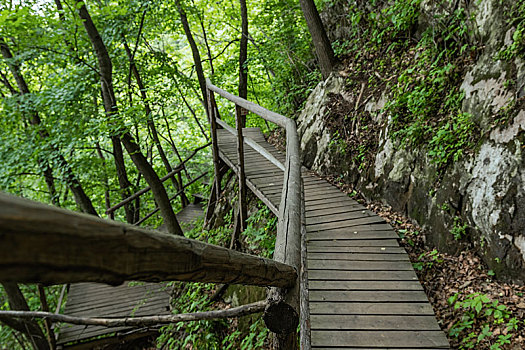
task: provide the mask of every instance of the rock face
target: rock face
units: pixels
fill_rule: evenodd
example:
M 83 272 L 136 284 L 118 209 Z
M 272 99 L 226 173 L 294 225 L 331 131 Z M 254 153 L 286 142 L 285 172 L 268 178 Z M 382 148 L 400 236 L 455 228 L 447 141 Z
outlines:
M 461 111 L 471 114 L 484 135 L 474 153 L 464 155 L 439 174 L 424 148 L 412 149 L 402 146 L 389 135 L 390 117 L 382 109 L 388 99 L 389 91 L 383 91 L 382 98 L 368 102 L 366 108 L 381 125 L 378 151 L 372 164 L 365 169 L 360 169 L 351 160 L 355 155 L 346 154 L 334 146 L 334 134 L 327 127 L 329 94 L 342 94 L 345 79 L 336 74 L 318 85 L 309 97 L 298 121 L 304 165 L 322 174 L 340 175 L 343 180 L 352 184 L 369 200 L 379 200 L 414 219 L 425 229 L 427 242 L 443 251 L 452 252 L 459 250 L 466 244 L 475 247 L 488 266 L 495 271 L 498 277 L 520 283 L 525 281 L 525 109 L 514 110 L 504 128 L 493 127 L 493 118 L 513 99 L 517 100 L 524 97 L 525 71 L 523 63 L 518 57 L 511 62 L 496 60 L 494 55 L 506 45 L 510 45 L 513 29 L 504 28 L 504 15 L 494 0 L 483 0 L 477 3 L 475 21 L 486 48 L 465 75 L 461 87 L 465 95 Z M 509 79 L 515 80 L 517 85 L 513 92 L 505 86 Z

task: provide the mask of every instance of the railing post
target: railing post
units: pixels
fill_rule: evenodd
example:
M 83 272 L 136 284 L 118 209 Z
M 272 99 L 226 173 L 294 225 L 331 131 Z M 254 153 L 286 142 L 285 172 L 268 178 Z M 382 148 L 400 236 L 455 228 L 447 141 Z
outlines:
M 239 223 L 240 233 L 246 229 L 247 221 L 247 204 L 246 197 L 247 193 L 246 186 L 244 155 L 244 145 L 243 128 L 245 124 L 243 121 L 243 110 L 240 106 L 236 105 L 236 117 L 237 139 L 238 167 L 239 169 L 238 173 L 239 187 Z
M 216 111 L 216 105 L 214 97 L 214 93 L 210 89 L 206 89 L 207 93 L 208 103 L 208 109 L 209 121 L 211 126 L 212 148 L 214 168 L 215 188 L 217 201 L 220 197 L 221 189 L 221 176 L 219 167 L 220 165 L 219 158 L 219 154 L 217 132 L 217 127 L 215 109 Z

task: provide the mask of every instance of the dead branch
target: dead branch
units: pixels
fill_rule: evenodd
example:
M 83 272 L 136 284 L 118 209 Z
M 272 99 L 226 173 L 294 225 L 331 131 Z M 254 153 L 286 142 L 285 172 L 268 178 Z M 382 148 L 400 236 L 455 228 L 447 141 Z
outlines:
M 27 311 L 0 311 L 0 317 L 6 317 L 28 319 L 41 318 L 45 320 L 49 320 L 55 323 L 66 323 L 78 325 L 112 327 L 130 326 L 137 327 L 151 326 L 161 324 L 165 324 L 203 320 L 238 317 L 259 312 L 263 312 L 267 304 L 265 300 L 228 309 L 172 315 L 166 315 L 135 317 L 115 318 L 81 317 L 50 313 L 51 312 Z

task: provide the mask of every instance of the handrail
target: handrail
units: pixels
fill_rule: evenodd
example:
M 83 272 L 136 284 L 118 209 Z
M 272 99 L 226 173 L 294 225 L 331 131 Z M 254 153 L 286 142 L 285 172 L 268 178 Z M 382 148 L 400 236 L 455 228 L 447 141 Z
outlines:
M 254 103 L 231 94 L 215 86 L 207 78 L 208 99 L 212 129 L 212 137 L 217 138 L 214 126 L 220 122 L 214 119 L 217 106 L 213 105 L 214 101 L 213 92 L 221 96 L 241 107 L 260 116 L 265 120 L 276 124 L 284 128 L 286 132 L 286 161 L 284 165 L 284 179 L 280 205 L 275 248 L 273 259 L 278 262 L 285 263 L 294 267 L 297 272 L 301 271 L 301 236 L 303 223 L 301 213 L 304 206 L 302 192 L 302 186 L 300 152 L 300 147 L 296 124 L 294 120 L 268 110 Z M 297 278 L 293 287 L 287 291 L 273 287 L 269 293 L 270 306 L 265 311 L 264 319 L 267 326 L 271 331 L 282 334 L 295 334 L 299 318 L 306 315 L 300 315 L 300 282 Z M 214 140 L 214 161 L 217 156 L 218 148 L 216 140 Z M 241 141 L 243 135 L 238 135 Z M 258 151 L 257 147 L 253 148 Z
M 208 172 L 205 172 L 200 175 L 189 182 L 182 186 L 181 190 L 180 190 L 172 196 L 169 199 L 170 202 L 176 198 L 183 193 L 185 188 L 186 188 L 208 174 Z M 160 210 L 160 208 L 156 207 L 153 211 L 149 213 L 141 219 L 133 224 L 133 225 L 137 226 L 139 225 L 148 219 Z
M 190 156 L 179 164 L 170 172 L 160 179 L 161 182 L 164 182 L 173 176 L 179 173 L 185 169 L 185 164 L 195 156 L 197 152 L 211 145 L 211 142 L 209 142 L 204 145 L 196 148 Z M 108 215 L 140 196 L 148 192 L 151 188 L 149 185 L 128 197 L 123 200 L 117 204 L 106 210 L 106 215 Z
M 243 253 L 181 236 L 171 235 L 85 214 L 79 213 L 0 193 L 0 281 L 5 282 L 53 284 L 85 282 L 101 282 L 116 285 L 128 280 L 155 282 L 172 280 L 215 283 L 230 283 L 266 286 L 290 287 L 298 274 L 292 266 L 268 259 Z

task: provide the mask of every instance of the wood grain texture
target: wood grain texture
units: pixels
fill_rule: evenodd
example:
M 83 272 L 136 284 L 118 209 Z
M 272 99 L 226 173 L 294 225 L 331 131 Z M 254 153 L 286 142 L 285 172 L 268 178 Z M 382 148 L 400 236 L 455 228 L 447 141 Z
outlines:
M 173 236 L 83 214 L 72 212 L 0 193 L 0 280 L 24 283 L 41 283 L 52 284 L 88 281 L 118 284 L 130 279 L 145 281 L 177 280 L 224 283 L 291 286 L 297 277 L 296 268 L 271 260 L 257 257 L 182 237 Z

